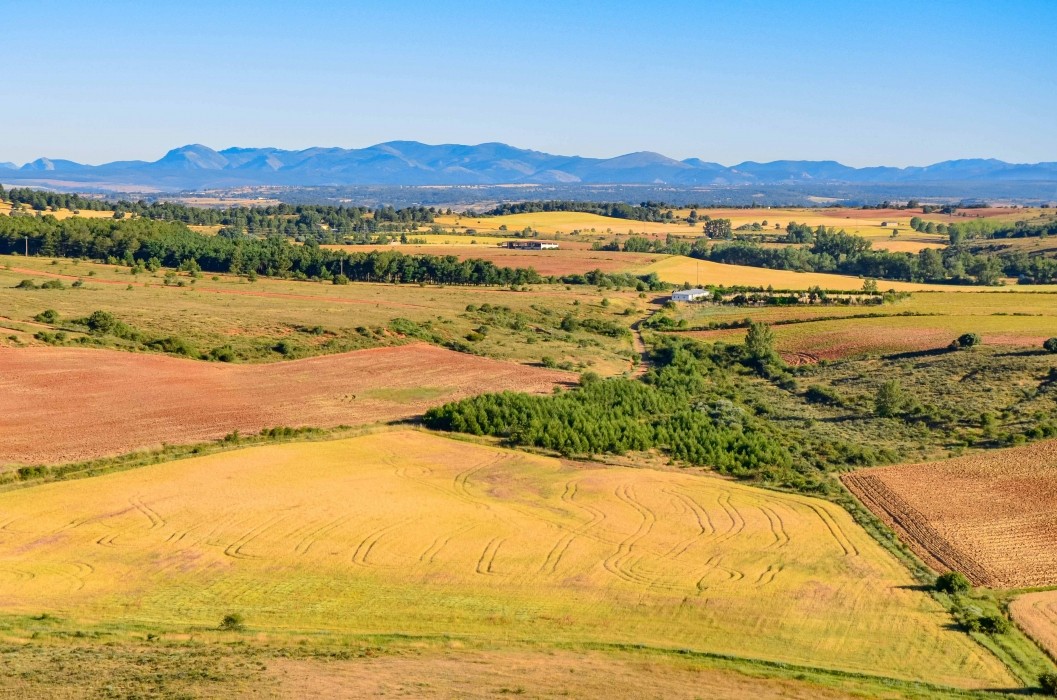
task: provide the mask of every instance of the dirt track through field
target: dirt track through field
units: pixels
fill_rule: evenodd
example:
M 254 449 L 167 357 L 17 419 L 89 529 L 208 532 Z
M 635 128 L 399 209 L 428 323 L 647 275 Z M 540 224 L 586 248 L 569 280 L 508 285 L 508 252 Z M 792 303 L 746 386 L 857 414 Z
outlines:
M 1017 448 L 992 451 L 944 461 L 861 470 L 841 477 L 844 483 L 866 506 L 889 525 L 934 569 L 962 571 L 974 584 L 1005 588 L 1014 588 L 1057 584 L 1057 441 L 1048 441 Z
M 236 429 L 246 433 L 276 426 L 318 426 L 353 425 L 412 417 L 446 401 L 488 391 L 513 390 L 545 392 L 573 375 L 462 354 L 423 344 L 374 349 L 267 365 L 224 365 L 153 355 L 75 348 L 44 348 L 0 349 L 0 465 L 68 462 L 122 453 L 163 443 L 183 444 L 219 438 Z

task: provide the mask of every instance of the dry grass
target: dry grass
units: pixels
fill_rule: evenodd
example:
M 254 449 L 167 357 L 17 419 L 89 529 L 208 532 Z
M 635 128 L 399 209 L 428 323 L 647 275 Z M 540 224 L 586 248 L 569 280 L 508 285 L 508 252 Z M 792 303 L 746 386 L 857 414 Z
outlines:
M 1008 588 L 1057 584 L 1057 440 L 1009 449 L 991 451 L 944 461 L 863 470 L 841 477 L 846 485 L 877 515 L 893 527 L 925 561 L 938 570 L 960 570 L 976 584 Z
M 1057 591 L 1052 590 L 1028 593 L 1018 597 L 1009 604 L 1009 612 L 1018 625 L 1045 650 L 1050 657 L 1057 660 Z
M 197 280 L 180 274 L 184 287 L 164 285 L 164 272 L 131 275 L 128 268 L 73 260 L 0 256 L 0 347 L 13 334 L 24 344 L 36 343 L 31 336 L 42 328 L 31 319 L 45 309 L 55 309 L 62 319 L 82 318 L 98 309 L 110 312 L 126 323 L 157 338 L 179 334 L 200 351 L 226 345 L 254 360 L 272 361 L 284 358 L 270 350 L 281 339 L 297 345 L 297 356 L 345 351 L 403 342 L 400 338 L 374 332 L 400 317 L 425 325 L 444 337 L 462 342 L 481 322 L 466 311 L 468 304 L 505 306 L 529 319 L 525 331 L 494 326 L 485 338 L 473 343 L 474 351 L 493 358 L 536 364 L 545 356 L 588 366 L 604 375 L 627 371 L 630 342 L 624 339 L 553 332 L 564 314 L 590 315 L 630 324 L 638 315 L 623 316 L 624 309 L 641 310 L 646 304 L 633 292 L 600 291 L 587 285 L 540 285 L 518 292 L 496 287 L 429 286 L 364 283 L 341 285 L 262 278 L 253 283 L 233 275 L 206 275 Z M 14 290 L 21 279 L 41 281 L 60 278 L 68 285 L 80 278 L 83 288 L 58 290 Z M 324 335 L 295 332 L 294 328 L 324 328 Z M 542 318 L 539 308 L 552 312 L 554 317 Z M 363 327 L 373 331 L 366 335 L 357 331 Z M 601 307 L 603 296 L 609 300 L 609 306 Z M 552 325 L 537 333 L 546 321 Z
M 629 643 L 666 648 L 686 648 L 822 667 L 974 687 L 1013 686 L 1005 667 L 966 637 L 948 628 L 939 604 L 915 589 L 907 571 L 836 506 L 806 497 L 770 492 L 699 474 L 561 463 L 557 460 L 474 445 L 404 430 L 324 443 L 294 443 L 217 454 L 72 482 L 47 484 L 0 495 L 0 603 L 6 613 L 52 613 L 68 619 L 167 626 L 214 625 L 229 611 L 243 612 L 251 630 L 443 636 L 488 642 Z

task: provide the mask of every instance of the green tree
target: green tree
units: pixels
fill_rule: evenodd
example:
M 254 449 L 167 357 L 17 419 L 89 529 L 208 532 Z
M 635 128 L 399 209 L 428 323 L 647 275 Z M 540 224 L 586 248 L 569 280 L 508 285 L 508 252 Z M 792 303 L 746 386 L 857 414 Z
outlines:
M 952 594 L 964 593 L 971 590 L 971 584 L 967 578 L 961 572 L 951 571 L 940 575 L 937 579 L 934 586 L 936 591 Z
M 902 387 L 897 380 L 890 380 L 883 383 L 878 389 L 875 398 L 875 413 L 880 417 L 892 417 L 898 414 L 905 404 L 905 399 Z
M 758 366 L 762 366 L 776 359 L 775 340 L 773 331 L 768 324 L 758 322 L 750 322 L 744 343 L 747 358 Z

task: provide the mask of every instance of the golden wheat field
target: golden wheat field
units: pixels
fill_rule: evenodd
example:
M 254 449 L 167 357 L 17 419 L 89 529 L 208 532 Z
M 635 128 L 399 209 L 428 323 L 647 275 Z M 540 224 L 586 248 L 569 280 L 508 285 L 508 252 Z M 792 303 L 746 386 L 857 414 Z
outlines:
M 214 624 L 226 613 L 238 611 L 256 631 L 315 630 L 363 634 L 436 635 L 495 642 L 622 643 L 693 649 L 868 673 L 884 667 L 886 675 L 973 687 L 1008 686 L 1014 682 L 1002 665 L 968 638 L 948 628 L 946 614 L 931 598 L 913 589 L 912 577 L 837 506 L 806 497 L 765 491 L 697 473 L 580 465 L 403 430 L 328 442 L 276 445 L 226 452 L 71 482 L 58 482 L 0 494 L 0 605 L 7 613 L 49 613 L 72 619 L 176 625 Z
M 810 273 L 726 264 L 680 256 L 670 256 L 638 270 L 639 274 L 655 273 L 664 281 L 674 284 L 711 285 L 763 287 L 771 287 L 781 290 L 802 290 L 817 286 L 827 290 L 862 290 L 864 280 L 860 278 L 827 273 Z M 952 286 L 934 285 L 884 280 L 879 280 L 878 289 L 902 291 L 950 290 Z M 982 287 L 957 287 L 963 291 L 995 289 Z
M 1051 590 L 1028 593 L 1017 598 L 1010 603 L 1009 612 L 1018 625 L 1033 639 L 1044 648 L 1051 658 L 1057 659 L 1057 590 Z
M 579 231 L 583 234 L 671 233 L 675 235 L 703 235 L 701 225 L 691 226 L 683 222 L 674 223 L 646 222 L 581 212 L 535 212 L 531 213 L 475 218 L 456 214 L 435 216 L 435 224 L 444 228 L 464 232 L 469 229 L 484 233 L 514 232 L 529 228 L 542 234 L 570 234 L 574 231 Z

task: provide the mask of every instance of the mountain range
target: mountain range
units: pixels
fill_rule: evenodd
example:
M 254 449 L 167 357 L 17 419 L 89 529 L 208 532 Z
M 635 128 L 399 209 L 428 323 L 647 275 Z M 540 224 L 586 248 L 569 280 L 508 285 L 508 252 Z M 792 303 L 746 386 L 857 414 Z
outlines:
M 197 144 L 175 148 L 156 161 L 119 161 L 98 165 L 87 165 L 68 160 L 43 158 L 21 165 L 0 162 L 0 182 L 77 188 L 185 190 L 266 185 L 307 186 L 389 185 L 393 186 L 535 184 L 587 184 L 668 185 L 681 187 L 852 184 L 973 183 L 1057 182 L 1057 162 L 1014 164 L 992 159 L 953 160 L 922 167 L 849 167 L 834 161 L 785 160 L 763 163 L 749 161 L 729 166 L 694 158 L 679 161 L 654 152 L 637 152 L 606 159 L 556 155 L 517 148 L 502 143 L 429 145 L 412 141 L 394 141 L 359 149 L 317 147 L 294 151 L 275 148 L 229 148 L 219 151 Z

